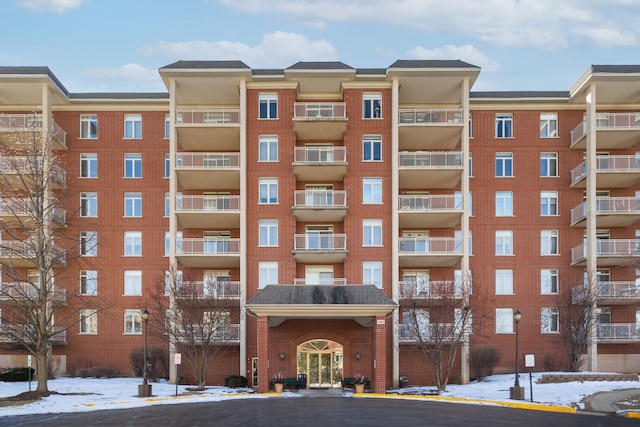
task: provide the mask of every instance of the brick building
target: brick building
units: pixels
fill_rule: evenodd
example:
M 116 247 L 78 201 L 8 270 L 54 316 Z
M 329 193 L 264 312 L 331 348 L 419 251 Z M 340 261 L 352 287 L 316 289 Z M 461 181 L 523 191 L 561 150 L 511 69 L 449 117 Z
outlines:
M 75 252 L 60 269 L 68 279 L 55 281 L 69 301 L 55 317 L 61 332 L 50 346 L 64 373 L 86 364 L 112 367 L 129 374 L 129 352 L 142 345 L 141 311 L 149 305 L 149 295 L 164 287 L 165 273 L 172 267 L 201 287 L 202 298 L 224 295 L 226 316 L 225 353 L 213 365 L 207 378 L 215 385 L 231 374 L 246 375 L 251 385 L 264 392 L 278 371 L 291 378 L 304 373 L 309 387 L 339 386 L 341 378 L 363 373 L 377 392 L 397 384 L 401 374 L 414 384 L 431 383 L 408 313 L 417 313 L 418 329 L 427 340 L 443 329 L 460 332 L 454 322 L 470 311 L 455 364 L 455 380 L 468 381 L 468 352 L 479 344 L 492 344 L 504 352 L 498 371 L 513 372 L 515 329 L 520 333 L 520 354 L 536 354 L 536 370 L 554 366 L 564 355 L 562 330 L 567 300 L 595 314 L 584 365 L 591 370 L 636 371 L 640 370 L 640 307 L 638 251 L 640 211 L 640 66 L 591 66 L 567 92 L 475 92 L 471 90 L 481 69 L 460 61 L 398 61 L 384 69 L 356 69 L 339 62 L 301 62 L 283 70 L 252 69 L 240 61 L 179 61 L 158 70 L 169 93 L 70 93 L 47 67 L 0 67 L 0 142 L 9 147 L 17 134 L 34 131 L 29 121 L 36 118 L 38 131 L 53 129 L 53 153 L 64 169 L 64 183 L 53 191 L 67 213 L 65 232 L 76 242 L 60 239 L 61 249 Z M 0 366 L 23 365 L 25 353 L 4 338 Z M 17 269 L 7 249 L 12 242 L 3 237 L 0 264 Z M 105 305 L 97 312 L 73 304 L 99 300 Z M 17 268 L 29 282 L 29 263 Z M 150 342 L 169 351 L 169 346 L 153 336 Z M 444 311 L 451 321 L 435 320 Z M 167 296 L 167 307 L 180 303 Z M 514 325 L 516 309 L 523 319 Z

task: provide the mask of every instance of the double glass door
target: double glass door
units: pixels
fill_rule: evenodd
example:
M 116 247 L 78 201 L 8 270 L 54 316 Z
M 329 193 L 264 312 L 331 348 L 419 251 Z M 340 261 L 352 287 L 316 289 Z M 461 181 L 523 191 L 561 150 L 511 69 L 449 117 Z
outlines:
M 341 386 L 342 374 L 343 350 L 341 345 L 332 341 L 317 340 L 308 342 L 298 346 L 297 361 L 298 374 L 305 374 L 307 379 L 307 386 L 311 388 L 328 388 Z

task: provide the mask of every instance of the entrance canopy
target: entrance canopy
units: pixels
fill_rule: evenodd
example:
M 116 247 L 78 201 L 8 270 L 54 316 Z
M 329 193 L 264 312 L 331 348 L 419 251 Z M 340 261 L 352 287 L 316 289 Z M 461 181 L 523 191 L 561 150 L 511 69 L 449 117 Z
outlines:
M 352 319 L 364 326 L 372 326 L 376 316 L 385 316 L 390 313 L 396 308 L 397 304 L 374 285 L 347 285 L 343 286 L 313 285 L 298 286 L 290 285 L 268 285 L 254 297 L 246 303 L 246 308 L 256 316 L 269 316 L 269 326 L 276 326 L 288 319 L 298 318 L 311 319 Z

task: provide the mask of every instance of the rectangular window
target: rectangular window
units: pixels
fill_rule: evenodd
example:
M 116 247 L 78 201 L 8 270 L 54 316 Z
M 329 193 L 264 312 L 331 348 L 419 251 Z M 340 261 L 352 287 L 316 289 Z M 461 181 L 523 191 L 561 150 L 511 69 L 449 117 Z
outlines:
M 363 220 L 363 246 L 382 246 L 382 220 Z
M 278 141 L 277 136 L 259 136 L 259 161 L 264 162 L 278 162 Z
M 124 217 L 142 217 L 142 193 L 125 193 L 124 204 Z
M 495 274 L 496 288 L 496 295 L 510 295 L 514 294 L 513 287 L 513 270 L 496 270 Z
M 92 257 L 97 256 L 98 245 L 97 244 L 98 233 L 94 231 L 85 231 L 80 233 L 80 256 Z
M 509 334 L 514 332 L 513 327 L 513 309 L 498 308 L 496 311 L 496 334 Z
M 558 137 L 558 117 L 557 113 L 540 113 L 540 138 L 554 138 Z
M 363 284 L 372 284 L 379 288 L 382 288 L 382 262 L 379 262 L 363 262 Z
M 462 252 L 462 231 L 460 230 L 455 230 L 454 233 L 454 250 L 457 252 Z M 473 254 L 472 246 L 473 248 L 472 241 L 472 231 L 468 231 L 468 248 L 469 256 Z
M 177 255 L 182 253 L 182 242 L 183 232 L 179 230 L 176 234 L 176 251 Z M 165 250 L 164 255 L 169 257 L 170 253 L 170 247 L 171 243 L 170 236 L 170 232 L 166 230 L 165 235 Z
M 558 269 L 541 269 L 541 294 L 545 295 L 550 294 L 558 294 Z
M 164 217 L 169 217 L 170 215 L 170 206 L 171 208 L 170 201 L 170 193 L 166 192 L 165 195 L 164 202 L 165 200 L 164 207 Z
M 541 255 L 558 255 L 558 230 L 541 230 Z
M 510 230 L 497 230 L 496 233 L 496 256 L 508 256 L 513 255 L 513 232 Z
M 513 138 L 513 116 L 509 112 L 504 114 L 496 114 L 496 120 L 495 118 L 496 126 L 496 138 Z
M 170 139 L 170 114 L 165 114 L 164 129 L 164 139 Z
M 473 124 L 472 118 L 472 114 L 470 113 L 469 112 L 468 130 L 468 135 L 471 140 L 473 137 L 473 129 L 472 122 Z
M 496 216 L 513 216 L 513 192 L 507 191 L 496 191 L 496 204 L 495 206 Z
M 142 232 L 138 231 L 126 231 L 124 234 L 124 256 L 142 256 Z
M 559 333 L 559 312 L 558 308 L 541 308 L 541 333 Z
M 259 178 L 259 204 L 278 204 L 278 178 Z
M 97 115 L 93 114 L 87 115 L 80 115 L 80 139 L 97 139 L 98 137 L 97 131 L 98 127 L 98 122 Z
M 93 153 L 81 153 L 80 156 L 80 178 L 98 178 L 98 165 L 97 154 Z
M 93 309 L 79 309 L 80 319 L 80 334 L 97 334 L 98 331 L 97 326 L 97 310 Z
M 132 270 L 128 270 L 124 272 L 124 296 L 138 296 L 142 295 L 142 272 L 138 270 L 134 271 Z
M 259 119 L 277 119 L 278 93 L 260 93 L 259 96 Z
M 164 178 L 170 178 L 171 170 L 171 161 L 170 154 L 165 154 L 164 167 Z
M 540 177 L 558 177 L 558 153 L 540 153 Z
M 125 169 L 124 167 L 125 178 L 142 178 L 142 154 L 135 154 L 129 153 L 125 155 L 124 159 Z
M 382 178 L 363 178 L 363 204 L 382 204 Z
M 278 284 L 278 262 L 259 262 L 259 288 L 263 288 L 267 285 L 272 284 Z
M 363 118 L 368 119 L 377 118 L 381 118 L 381 113 L 382 93 L 364 93 L 363 96 Z
M 124 117 L 124 126 L 125 130 L 124 137 L 126 139 L 142 139 L 142 116 L 139 114 L 126 114 Z
M 259 246 L 278 246 L 278 220 L 259 220 Z
M 141 310 L 137 309 L 124 309 L 124 334 L 142 334 L 142 321 Z
M 381 150 L 381 144 L 382 144 L 380 136 L 364 136 L 363 141 L 363 161 L 382 161 Z
M 97 193 L 91 192 L 84 192 L 80 194 L 80 217 L 98 217 L 98 198 Z
M 97 295 L 97 270 L 80 270 L 80 293 L 83 295 Z
M 558 193 L 556 192 L 543 191 L 541 194 L 541 216 L 558 216 Z
M 513 177 L 513 153 L 496 153 L 495 161 L 496 163 L 496 168 L 495 172 L 497 177 Z

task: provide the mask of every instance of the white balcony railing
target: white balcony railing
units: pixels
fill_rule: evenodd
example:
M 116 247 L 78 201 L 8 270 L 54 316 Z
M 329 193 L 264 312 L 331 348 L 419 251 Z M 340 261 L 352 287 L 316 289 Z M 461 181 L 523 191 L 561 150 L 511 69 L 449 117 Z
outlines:
M 401 109 L 399 112 L 399 125 L 424 124 L 461 124 L 463 109 Z
M 299 278 L 294 278 L 294 285 L 335 285 L 337 286 L 342 285 L 346 285 L 346 278 L 317 278 L 313 279 Z
M 177 337 L 180 342 L 190 342 L 192 337 L 196 341 L 206 339 L 210 342 L 218 342 L 222 343 L 229 342 L 239 342 L 240 333 L 240 324 L 225 324 L 223 325 L 215 325 L 208 327 L 201 325 L 194 325 L 188 328 L 190 330 L 178 332 Z
M 294 119 L 300 119 L 298 118 L 323 120 L 330 119 L 342 119 L 346 118 L 346 103 L 342 102 L 322 102 L 318 103 L 306 102 L 296 102 L 294 105 Z
M 627 113 L 596 113 L 596 130 L 611 129 L 640 129 L 640 112 L 631 112 Z M 584 120 L 571 131 L 571 144 L 573 145 L 583 137 L 586 135 L 586 120 Z
M 346 147 L 342 146 L 307 146 L 305 147 L 295 147 L 294 158 L 294 163 L 307 164 L 311 164 L 315 165 L 320 164 L 346 163 Z
M 435 341 L 451 340 L 457 336 L 460 332 L 456 330 L 456 325 L 452 323 L 437 324 L 439 325 L 429 324 L 421 325 L 418 329 L 414 325 L 406 324 L 399 324 L 399 340 L 402 342 Z
M 600 156 L 596 156 L 596 172 L 624 172 L 640 172 L 640 157 L 632 155 L 612 155 L 606 156 L 602 155 Z M 572 185 L 588 174 L 587 173 L 586 159 L 571 171 L 571 179 Z
M 635 281 L 604 281 L 597 283 L 597 297 L 602 298 L 621 299 L 621 300 L 633 298 L 633 299 L 640 298 L 640 285 L 636 284 Z M 588 291 L 587 285 L 583 285 L 572 288 L 572 297 L 574 302 L 580 302 L 587 299 Z
M 176 167 L 181 169 L 198 168 L 224 169 L 239 168 L 240 164 L 240 153 L 235 152 L 225 153 L 208 153 L 194 152 L 190 153 L 186 152 L 177 153 L 176 163 L 177 161 Z
M 0 293 L 0 299 L 6 299 L 16 301 L 37 298 L 39 291 L 39 285 L 28 282 L 6 282 L 1 284 L 0 285 L 1 290 Z M 66 303 L 66 289 L 62 288 L 57 288 L 54 286 L 48 293 L 48 299 L 57 303 Z
M 184 195 L 180 196 L 177 196 L 176 205 L 176 212 L 192 212 L 219 211 L 232 212 L 240 210 L 240 196 L 234 195 Z
M 177 252 L 181 255 L 240 255 L 240 238 L 182 238 L 176 240 Z
M 435 254 L 462 254 L 462 240 L 458 238 L 440 237 L 401 237 L 399 240 L 399 254 L 422 254 L 426 255 Z
M 0 156 L 0 171 L 6 175 L 20 175 L 25 177 L 34 175 L 34 172 L 39 171 L 40 173 L 43 162 L 42 157 L 35 158 L 24 156 Z M 66 171 L 57 165 L 51 165 L 50 176 L 53 181 L 63 185 L 66 185 Z
M 318 233 L 308 233 L 304 234 L 295 234 L 294 239 L 294 251 L 346 251 L 346 234 Z
M 462 199 L 454 195 L 401 195 L 399 198 L 399 206 L 400 210 L 420 211 L 445 211 L 462 210 Z
M 635 239 L 598 239 L 596 242 L 596 256 L 636 256 L 640 255 L 640 241 Z M 573 262 L 586 257 L 586 246 L 584 243 L 572 248 L 572 260 Z
M 176 297 L 180 299 L 188 298 L 219 299 L 238 299 L 240 295 L 240 281 L 197 281 L 193 282 L 185 283 L 179 286 L 176 292 Z
M 32 260 L 35 264 L 35 259 L 36 253 L 32 245 L 28 244 L 27 242 L 15 240 L 11 241 L 4 240 L 0 242 L 0 257 L 4 258 L 9 257 L 27 261 Z M 54 245 L 51 250 L 52 262 L 55 264 L 59 264 L 66 265 L 66 251 Z
M 43 118 L 42 114 L 0 114 L 0 131 L 43 131 Z M 52 134 L 62 145 L 66 147 L 66 141 L 67 133 L 51 118 L 52 128 Z
M 457 299 L 462 297 L 462 284 L 451 281 L 412 280 L 410 281 L 403 281 L 399 282 L 399 290 L 401 298 L 412 299 L 428 298 L 439 299 L 444 299 L 448 298 Z
M 640 339 L 640 332 L 637 323 L 599 323 L 597 327 L 597 338 L 601 340 L 629 340 L 631 339 L 636 340 Z
M 342 190 L 296 190 L 294 194 L 294 206 L 300 208 L 300 207 L 313 208 L 346 208 L 346 191 Z
M 443 152 L 403 152 L 399 153 L 399 168 L 429 168 L 452 167 L 462 167 L 462 152 Z
M 596 202 L 596 212 L 599 214 L 619 214 L 631 213 L 640 214 L 640 197 L 597 197 Z M 586 218 L 587 203 L 584 202 L 571 209 L 571 217 L 572 223 Z
M 200 125 L 239 124 L 240 113 L 240 109 L 178 109 L 176 117 L 177 121 L 176 125 L 189 125 L 193 124 Z

